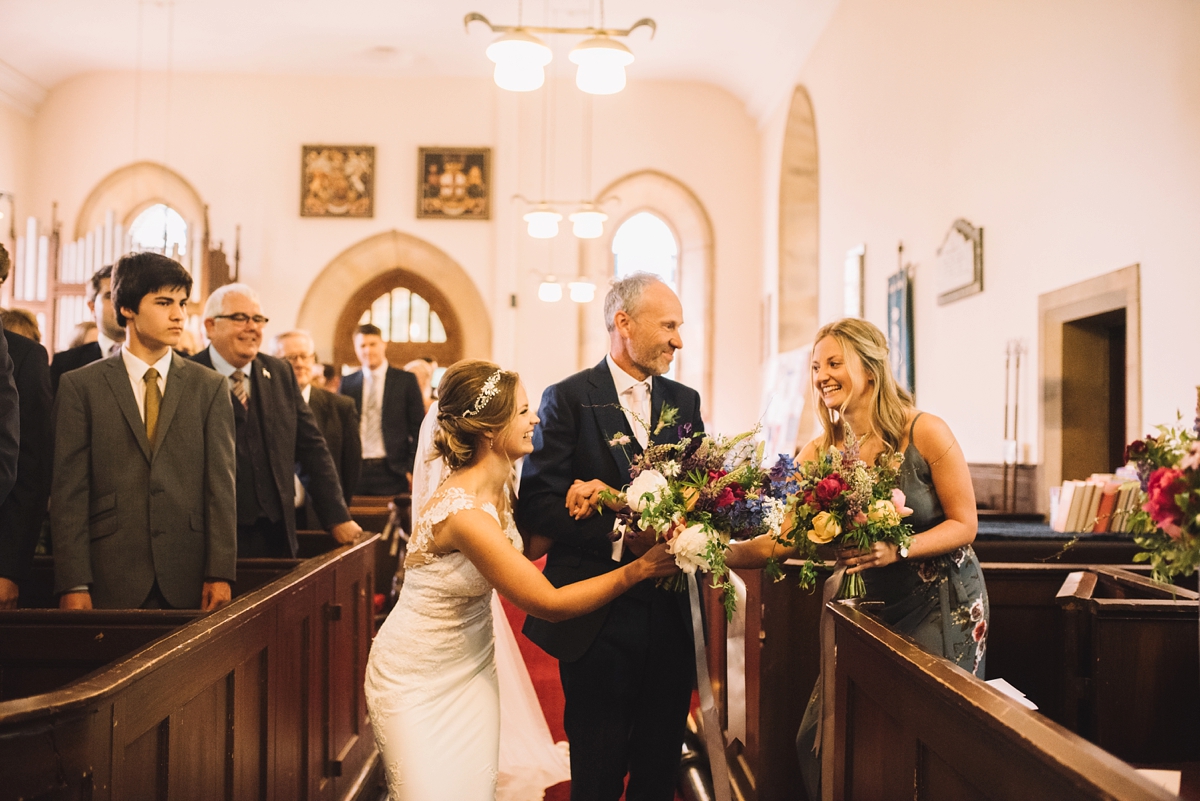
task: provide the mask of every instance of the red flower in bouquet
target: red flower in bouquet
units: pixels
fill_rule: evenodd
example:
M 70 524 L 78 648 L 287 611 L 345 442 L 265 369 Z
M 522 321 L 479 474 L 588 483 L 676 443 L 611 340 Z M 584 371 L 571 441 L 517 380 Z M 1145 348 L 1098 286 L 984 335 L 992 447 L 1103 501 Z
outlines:
M 833 473 L 819 481 L 807 502 L 814 507 L 825 510 L 847 490 L 849 486 L 838 473 Z
M 716 499 L 716 508 L 719 510 L 730 506 L 740 500 L 744 499 L 746 494 L 744 488 L 737 484 L 732 484 L 726 486 L 721 490 Z
M 1150 476 L 1147 491 L 1147 499 L 1142 508 L 1172 539 L 1179 539 L 1182 533 L 1180 526 L 1182 511 L 1176 503 L 1176 494 L 1188 491 L 1187 483 L 1181 470 L 1165 467 L 1157 468 Z

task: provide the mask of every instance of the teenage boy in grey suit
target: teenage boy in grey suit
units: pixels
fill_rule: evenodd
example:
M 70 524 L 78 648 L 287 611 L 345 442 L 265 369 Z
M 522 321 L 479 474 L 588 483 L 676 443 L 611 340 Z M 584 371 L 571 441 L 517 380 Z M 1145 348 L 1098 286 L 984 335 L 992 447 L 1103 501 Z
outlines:
M 123 257 L 114 270 L 113 295 L 119 323 L 127 330 L 126 344 L 116 355 L 63 375 L 56 398 L 56 444 L 51 510 L 56 592 L 60 593 L 60 608 L 197 608 L 210 611 L 230 602 L 236 556 L 234 414 L 225 381 L 218 375 L 172 352 L 184 329 L 192 278 L 180 264 L 159 254 L 141 253 Z

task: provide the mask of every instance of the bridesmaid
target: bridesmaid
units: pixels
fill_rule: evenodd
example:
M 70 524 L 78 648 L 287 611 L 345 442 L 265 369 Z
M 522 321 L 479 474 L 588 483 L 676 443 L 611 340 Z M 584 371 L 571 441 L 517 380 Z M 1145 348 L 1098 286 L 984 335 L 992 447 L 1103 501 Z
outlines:
M 800 459 L 811 460 L 831 448 L 843 449 L 848 431 L 858 438 L 861 458 L 869 464 L 898 452 L 904 455 L 898 483 L 914 513 L 906 519 L 916 534 L 907 550 L 881 541 L 868 550 L 844 549 L 837 553 L 837 561 L 849 574 L 862 573 L 868 600 L 883 603 L 871 611 L 892 629 L 911 638 L 928 652 L 945 658 L 982 678 L 989 616 L 988 600 L 980 565 L 971 545 L 977 530 L 975 498 L 964 454 L 945 421 L 914 408 L 912 397 L 896 383 L 890 371 L 886 338 L 872 323 L 848 317 L 822 327 L 816 337 L 812 361 L 812 390 L 823 433 L 803 448 Z M 796 741 L 809 798 L 820 798 L 820 762 L 815 753 L 815 735 L 821 700 L 817 682 Z M 771 555 L 781 559 L 795 555 L 768 535 L 732 545 L 726 560 L 731 568 L 761 568 Z

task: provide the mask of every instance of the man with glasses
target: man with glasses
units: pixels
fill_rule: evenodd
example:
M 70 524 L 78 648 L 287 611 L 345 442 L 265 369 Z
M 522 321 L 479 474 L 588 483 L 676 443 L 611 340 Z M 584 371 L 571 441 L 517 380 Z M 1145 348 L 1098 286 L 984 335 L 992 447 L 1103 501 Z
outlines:
M 322 433 L 340 479 L 343 497 L 349 506 L 361 468 L 361 445 L 357 410 L 352 400 L 317 387 L 313 384 L 314 373 L 323 368 L 317 363 L 312 336 L 306 331 L 294 330 L 275 336 L 273 344 L 274 355 L 290 364 L 303 397 L 308 404 Z M 297 490 L 296 504 L 299 527 L 304 529 L 315 513 L 307 502 L 307 487 L 312 477 L 299 471 L 297 475 L 301 485 Z
M 291 368 L 283 361 L 259 352 L 267 319 L 254 289 L 244 284 L 228 284 L 212 292 L 205 306 L 204 323 L 210 346 L 191 358 L 227 377 L 232 397 L 236 426 L 238 555 L 242 557 L 294 557 L 298 554 L 295 507 L 295 472 L 297 467 L 310 477 L 308 490 L 319 521 L 342 545 L 355 541 L 362 529 L 350 518 L 333 461 L 312 412 L 303 397 Z

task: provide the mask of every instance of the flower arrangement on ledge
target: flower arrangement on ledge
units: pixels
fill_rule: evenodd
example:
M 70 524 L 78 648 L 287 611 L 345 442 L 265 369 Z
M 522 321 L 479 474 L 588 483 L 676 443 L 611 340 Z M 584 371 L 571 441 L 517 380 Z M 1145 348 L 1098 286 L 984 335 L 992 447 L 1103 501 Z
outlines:
M 1159 434 L 1129 443 L 1125 452 L 1126 461 L 1136 466 L 1144 500 L 1130 518 L 1130 531 L 1143 551 L 1134 557 L 1135 562 L 1150 562 L 1154 579 L 1169 583 L 1178 576 L 1189 576 L 1200 564 L 1200 388 L 1198 388 L 1197 418 L 1190 431 L 1180 424 L 1156 427 Z

